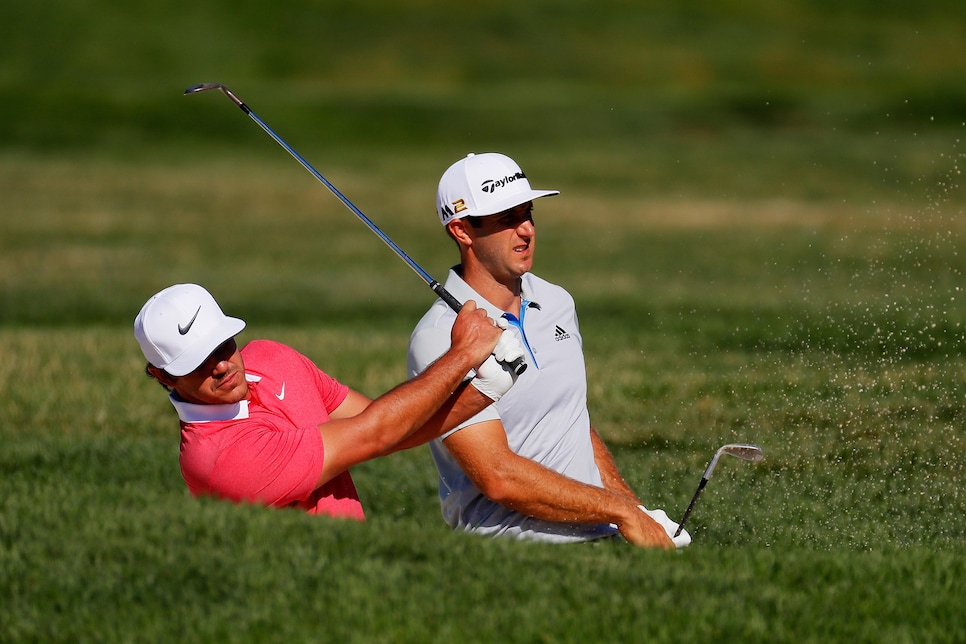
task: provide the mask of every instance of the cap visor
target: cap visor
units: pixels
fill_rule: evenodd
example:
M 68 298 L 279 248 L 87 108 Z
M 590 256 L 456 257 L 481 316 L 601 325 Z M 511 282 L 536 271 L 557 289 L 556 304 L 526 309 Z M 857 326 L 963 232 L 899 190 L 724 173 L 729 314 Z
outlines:
M 486 208 L 473 212 L 471 216 L 478 217 L 488 216 L 500 213 L 520 205 L 538 198 L 558 195 L 560 191 L 552 190 L 529 190 L 522 192 L 513 194 L 497 202 L 491 204 Z
M 247 324 L 239 318 L 226 317 L 220 325 L 202 341 L 197 342 L 193 347 L 180 355 L 165 367 L 164 371 L 173 376 L 180 377 L 188 374 L 196 369 L 223 343 L 241 332 Z

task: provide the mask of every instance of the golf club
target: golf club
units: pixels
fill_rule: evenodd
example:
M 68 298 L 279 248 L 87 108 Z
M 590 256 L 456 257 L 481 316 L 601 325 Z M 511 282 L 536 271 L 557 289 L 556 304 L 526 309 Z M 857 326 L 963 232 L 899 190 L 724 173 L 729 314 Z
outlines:
M 219 90 L 233 102 L 319 181 L 327 188 L 373 232 L 419 275 L 443 301 L 458 313 L 462 307 L 461 303 L 412 259 L 382 231 L 360 210 L 331 183 L 277 134 L 242 101 L 224 85 L 216 83 L 205 83 L 192 86 L 185 90 L 184 94 L 188 95 L 211 90 Z M 508 365 L 518 376 L 528 368 L 524 358 L 520 357 Z
M 698 487 L 687 508 L 673 537 L 679 536 L 701 493 L 711 476 L 721 455 L 726 454 L 745 460 L 756 462 L 761 461 L 764 457 L 762 450 L 759 446 L 747 444 L 727 444 L 718 449 L 708 466 L 700 482 Z

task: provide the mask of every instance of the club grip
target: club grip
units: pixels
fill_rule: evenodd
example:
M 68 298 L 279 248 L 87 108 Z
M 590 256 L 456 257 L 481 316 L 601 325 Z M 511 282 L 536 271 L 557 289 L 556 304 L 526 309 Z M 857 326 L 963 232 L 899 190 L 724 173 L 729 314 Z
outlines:
M 462 307 L 462 303 L 460 302 L 440 284 L 435 281 L 429 284 L 432 289 L 454 312 L 459 313 Z M 502 361 L 500 362 L 510 369 L 518 376 L 525 372 L 528 366 L 524 358 L 521 356 L 509 363 Z
M 507 365 L 517 376 L 521 375 L 527 369 L 527 365 L 525 359 L 521 356 L 511 362 Z

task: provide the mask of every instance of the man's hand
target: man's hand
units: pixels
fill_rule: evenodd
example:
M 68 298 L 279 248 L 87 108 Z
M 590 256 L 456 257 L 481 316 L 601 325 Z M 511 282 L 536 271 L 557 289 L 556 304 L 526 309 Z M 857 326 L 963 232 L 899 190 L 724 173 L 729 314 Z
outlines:
M 514 331 L 508 329 L 508 324 L 505 318 L 499 318 L 496 323 L 503 331 L 491 355 L 476 369 L 476 375 L 470 383 L 479 391 L 496 402 L 510 389 L 517 379 L 517 373 L 507 365 L 524 355 L 524 347 Z
M 653 510 L 648 510 L 644 505 L 637 505 L 638 509 L 645 513 L 665 530 L 668 537 L 672 539 L 675 547 L 679 549 L 688 546 L 691 542 L 691 538 L 687 530 L 682 529 L 680 534 L 675 537 L 679 524 L 670 519 L 664 510 L 659 509 Z
M 477 368 L 490 356 L 499 341 L 503 331 L 493 319 L 489 317 L 484 309 L 477 308 L 474 300 L 468 300 L 463 305 L 451 330 L 451 343 L 450 352 L 464 355 L 467 359 L 469 368 Z
M 642 506 L 631 506 L 632 510 L 628 514 L 625 520 L 617 526 L 621 534 L 629 543 L 639 547 L 648 548 L 658 547 L 665 549 L 673 549 L 675 545 L 665 528 L 644 511 Z

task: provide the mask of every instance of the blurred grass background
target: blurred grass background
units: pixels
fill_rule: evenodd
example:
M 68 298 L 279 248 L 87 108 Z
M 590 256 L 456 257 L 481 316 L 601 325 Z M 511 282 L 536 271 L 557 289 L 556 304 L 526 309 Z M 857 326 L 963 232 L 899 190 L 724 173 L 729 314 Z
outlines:
M 218 95 L 181 96 L 184 88 L 198 82 L 224 82 L 434 274 L 443 273 L 451 258 L 431 222 L 432 194 L 441 169 L 468 151 L 500 150 L 519 157 L 535 181 L 561 188 L 566 198 L 556 209 L 573 209 L 578 224 L 619 208 L 625 221 L 682 221 L 680 211 L 697 207 L 723 227 L 754 223 L 747 203 L 769 202 L 767 220 L 795 230 L 814 230 L 815 220 L 801 204 L 815 204 L 848 229 L 858 216 L 891 225 L 938 218 L 920 210 L 961 198 L 958 185 L 966 99 L 961 7 L 956 2 L 894 3 L 687 3 L 578 2 L 452 6 L 442 2 L 296 3 L 270 8 L 251 3 L 91 2 L 5 3 L 0 12 L 6 35 L 0 43 L 0 191 L 21 196 L 5 205 L 3 322 L 114 321 L 132 305 L 116 295 L 151 290 L 140 273 L 113 271 L 83 253 L 104 246 L 174 270 L 205 254 L 214 268 L 236 245 L 218 230 L 268 219 L 291 232 L 320 217 L 329 223 L 351 216 L 342 212 L 250 121 Z M 317 241 L 297 234 L 258 237 L 271 267 L 255 266 L 254 274 L 295 271 L 271 315 L 299 316 L 297 305 L 319 287 L 278 258 L 310 253 Z M 351 228 L 327 247 L 353 254 L 355 272 L 386 250 L 371 245 L 367 231 Z M 59 270 L 93 277 L 65 296 Z M 228 179 L 254 174 L 259 188 L 240 193 Z M 409 275 L 379 293 L 415 293 Z M 37 312 L 31 301 L 63 301 L 62 311 Z M 203 205 L 221 216 L 177 220 Z M 103 215 L 109 206 L 127 214 L 120 222 Z M 601 249 L 620 235 L 599 230 Z M 248 220 L 236 219 L 242 202 L 254 209 Z M 54 249 L 65 249 L 56 265 L 44 260 Z M 566 253 L 544 253 L 548 269 Z M 101 272 L 114 287 L 102 290 Z
M 0 517 L 0 639 L 14 641 L 219 640 L 578 641 L 609 639 L 960 641 L 966 632 L 960 604 L 966 531 L 963 495 L 964 344 L 962 139 L 966 122 L 966 7 L 960 2 L 626 2 L 445 3 L 434 0 L 266 3 L 14 0 L 0 4 Z M 432 212 L 436 181 L 445 167 L 468 151 L 502 151 L 518 159 L 536 186 L 562 189 L 562 196 L 538 202 L 539 274 L 570 288 L 578 303 L 588 360 L 591 413 L 630 482 L 648 503 L 679 515 L 714 449 L 725 441 L 761 442 L 767 460 L 754 466 L 721 463 L 692 520 L 695 545 L 679 558 L 623 549 L 567 549 L 460 538 L 439 521 L 432 466 L 424 449 L 363 465 L 354 474 L 371 519 L 360 526 L 189 499 L 178 474 L 175 418 L 160 389 L 143 377 L 130 322 L 148 295 L 176 281 L 200 281 L 249 326 L 243 338 L 270 337 L 291 343 L 357 389 L 375 396 L 403 379 L 407 334 L 433 297 L 417 277 L 229 101 L 216 94 L 183 97 L 184 88 L 200 82 L 224 82 L 431 273 L 441 279 L 456 256 Z

